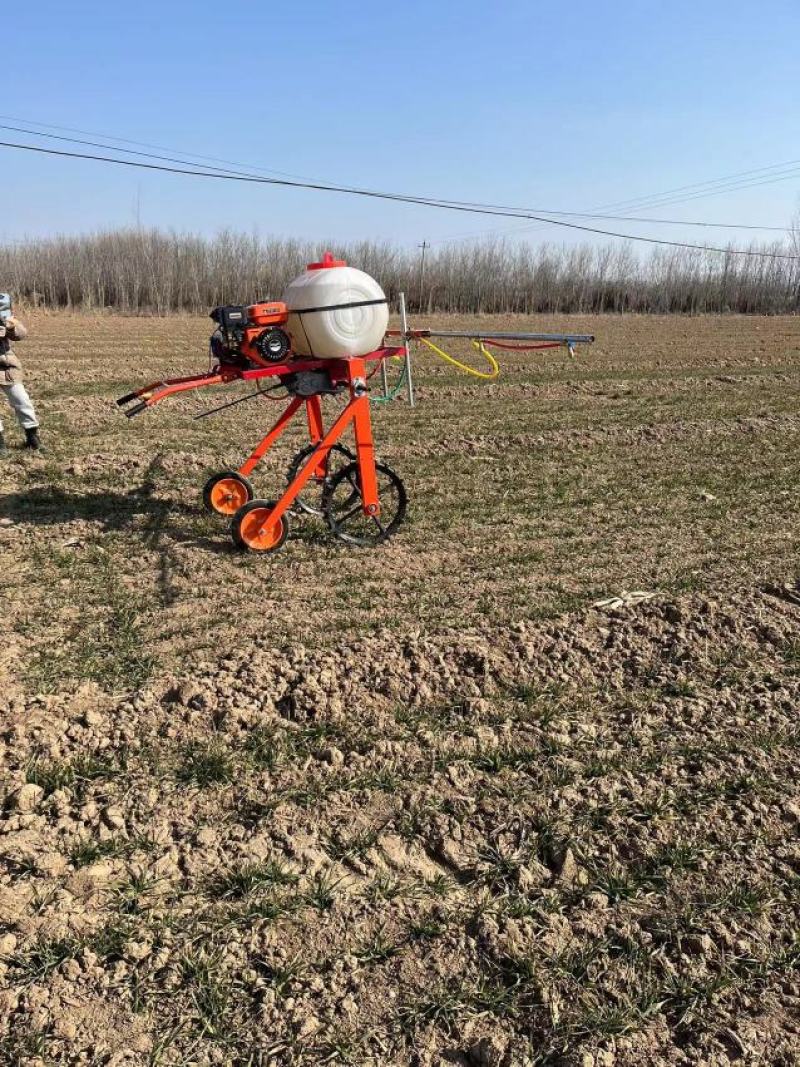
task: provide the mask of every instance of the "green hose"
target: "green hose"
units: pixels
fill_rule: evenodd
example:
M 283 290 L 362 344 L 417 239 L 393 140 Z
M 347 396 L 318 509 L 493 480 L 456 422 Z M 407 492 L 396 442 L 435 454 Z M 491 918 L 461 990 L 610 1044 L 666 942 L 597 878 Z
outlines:
M 407 373 L 407 365 L 404 359 L 401 373 L 397 381 L 390 391 L 386 396 L 371 396 L 370 400 L 372 404 L 386 403 L 396 398 L 405 382 Z

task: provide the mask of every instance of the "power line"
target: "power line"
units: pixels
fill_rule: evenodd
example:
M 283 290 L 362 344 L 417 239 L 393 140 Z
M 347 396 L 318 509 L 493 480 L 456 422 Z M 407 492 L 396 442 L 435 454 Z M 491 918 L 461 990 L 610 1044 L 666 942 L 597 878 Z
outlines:
M 695 200 L 776 183 L 800 177 L 800 169 L 792 169 L 787 173 L 724 185 L 708 191 L 661 201 L 655 199 L 630 210 L 642 210 L 647 207 L 654 208 L 680 205 Z M 794 227 L 756 226 L 748 224 L 735 224 L 704 222 L 692 222 L 651 218 L 647 219 L 639 216 L 623 216 L 607 215 L 597 212 L 591 214 L 587 213 L 583 217 L 634 222 L 641 221 L 653 224 L 663 224 L 736 229 L 741 230 L 760 230 L 793 233 Z M 528 232 L 544 228 L 536 225 L 536 227 L 518 227 L 510 231 L 484 231 L 474 237 L 486 236 L 499 232 L 513 233 Z M 777 165 L 766 169 L 775 170 Z M 605 205 L 606 209 L 616 205 Z
M 718 187 L 709 191 L 696 193 L 690 196 L 662 200 L 648 204 L 648 207 L 657 209 L 663 207 L 673 206 L 727 193 L 770 185 L 790 180 L 800 179 L 800 169 L 794 168 L 786 172 L 769 177 L 765 177 L 755 180 L 746 180 Z
M 602 209 L 589 213 L 554 211 L 543 209 L 528 209 L 532 211 L 537 210 L 541 213 L 571 217 L 632 222 L 642 222 L 652 224 L 725 229 L 767 231 L 789 233 L 793 233 L 795 227 L 724 223 L 653 218 L 634 215 L 615 215 L 602 213 Z M 800 178 L 800 169 L 794 169 L 786 173 L 734 184 L 706 192 L 702 192 L 685 197 L 677 197 L 673 200 L 656 201 L 643 206 L 654 208 L 672 206 L 703 198 L 741 189 L 755 188 L 764 185 Z M 543 227 L 524 227 L 502 232 L 524 232 Z M 484 236 L 500 231 L 485 231 L 472 236 Z M 517 209 L 509 208 L 504 210 L 513 211 Z
M 180 163 L 187 166 L 198 167 L 191 159 L 195 159 L 227 164 L 226 168 L 215 167 L 209 168 L 227 173 L 240 173 L 248 177 L 266 177 L 274 175 L 314 184 L 323 183 L 343 192 L 362 192 L 361 189 L 342 183 L 328 183 L 321 179 L 263 168 L 190 152 L 181 152 L 183 157 L 190 156 L 190 160 L 183 158 L 177 159 L 121 148 L 115 145 L 103 144 L 67 137 L 59 137 L 36 130 L 0 124 L 0 129 L 14 130 L 38 137 L 67 141 L 117 152 Z M 118 141 L 123 143 L 137 145 L 142 148 L 155 148 L 161 151 L 174 152 L 178 150 L 125 138 L 72 128 L 19 119 L 1 114 L 0 118 L 15 122 L 27 122 L 28 126 L 32 125 L 74 133 L 82 133 L 92 137 L 101 137 L 108 141 Z M 434 196 L 421 198 L 435 200 Z M 368 189 L 370 193 L 379 191 Z M 227 168 L 239 168 L 233 171 Z
M 641 198 L 648 201 L 629 210 L 644 210 L 648 208 L 689 202 L 691 200 L 720 194 L 740 188 L 749 188 L 800 177 L 800 160 L 797 165 L 783 164 L 764 169 L 774 170 L 778 167 L 782 168 L 791 167 L 791 169 L 781 174 L 722 185 L 718 189 L 702 192 L 697 192 L 687 196 L 664 199 L 663 203 L 658 195 L 648 198 Z M 536 208 L 520 208 L 503 205 L 458 201 L 457 203 L 473 206 L 489 207 L 512 211 L 523 210 L 548 214 L 564 214 L 564 212 L 552 211 Z M 630 215 L 620 216 L 584 213 L 587 217 L 608 218 L 616 218 L 626 221 L 638 221 L 639 217 Z M 595 212 L 613 210 L 620 205 L 614 204 L 605 204 L 596 208 Z M 745 225 L 728 224 L 719 224 L 729 228 L 749 228 Z M 783 227 L 755 227 L 759 229 L 786 229 Z M 729 179 L 715 179 L 726 183 Z M 695 223 L 680 223 L 688 225 L 695 225 Z M 565 214 L 582 214 L 568 212 Z
M 600 205 L 592 215 L 587 213 L 585 217 L 616 219 L 623 221 L 638 221 L 640 217 L 628 215 L 624 216 L 604 215 L 599 212 L 617 209 L 637 210 L 680 205 L 696 199 L 701 199 L 743 189 L 754 188 L 800 177 L 800 160 L 768 166 L 679 187 L 657 194 Z M 757 229 L 793 232 L 793 227 L 755 227 L 748 225 L 680 222 L 681 225 L 743 229 Z M 521 233 L 544 228 L 543 227 L 517 227 L 512 230 L 492 230 L 455 239 L 466 240 L 501 233 Z M 673 220 L 654 219 L 642 220 L 654 223 L 673 224 Z M 448 243 L 450 239 L 443 239 L 433 243 Z M 668 195 L 685 191 L 688 195 Z M 784 172 L 775 176 L 774 171 Z
M 64 133 L 75 133 L 91 137 L 97 137 L 126 144 L 136 145 L 141 148 L 154 149 L 159 151 L 174 152 L 181 151 L 181 155 L 208 162 L 224 164 L 228 167 L 240 168 L 258 174 L 273 175 L 301 180 L 317 180 L 306 175 L 301 175 L 263 168 L 252 165 L 175 149 L 167 147 L 101 133 L 75 128 L 43 123 L 33 120 L 27 120 L 12 116 L 0 115 L 0 119 L 10 122 L 22 123 L 26 126 L 39 126 Z M 22 130 L 40 137 L 52 136 L 38 131 Z M 113 146 L 103 145 L 117 151 L 127 151 Z M 16 127 L 0 126 L 0 128 L 14 129 Z M 131 154 L 149 155 L 147 153 L 136 153 Z M 69 138 L 61 138 L 65 140 L 72 140 Z
M 4 141 L 0 141 L 0 147 L 66 158 L 82 159 L 147 170 L 246 183 L 265 184 L 274 186 L 332 192 L 461 212 L 499 217 L 521 218 L 597 235 L 651 244 L 732 255 L 741 255 L 749 257 L 800 260 L 800 256 L 784 253 L 750 249 L 741 250 L 673 241 L 641 235 L 626 234 L 559 219 L 551 218 L 527 212 L 469 205 L 464 202 L 439 200 L 396 193 L 380 192 L 352 187 L 344 187 L 322 182 L 308 182 L 279 178 L 263 177 L 171 166 L 117 158 Z
M 560 216 L 624 222 L 704 228 L 715 228 L 739 230 L 773 232 L 786 234 L 794 232 L 794 228 L 790 226 L 777 226 L 668 219 L 636 216 L 622 216 L 597 213 L 587 213 L 539 210 L 545 213 Z M 434 239 L 431 244 L 459 243 L 486 236 L 516 234 L 545 229 L 538 223 L 536 226 L 521 226 L 499 230 L 495 229 L 456 235 L 444 238 Z
M 677 225 L 695 228 L 712 228 L 772 232 L 792 232 L 792 228 L 774 226 L 649 218 L 637 216 L 605 214 L 601 212 L 626 204 L 639 205 L 631 210 L 680 204 L 692 200 L 791 179 L 800 171 L 764 177 L 770 172 L 780 171 L 800 165 L 800 159 L 739 172 L 734 174 L 674 188 L 660 193 L 601 206 L 593 212 L 573 212 L 539 208 L 522 208 L 468 201 L 446 201 L 431 197 L 418 198 L 448 205 L 496 209 L 513 217 L 516 212 L 606 221 L 642 222 L 654 225 Z M 179 164 L 199 169 L 199 165 L 185 159 L 120 148 L 116 146 L 55 135 L 19 127 L 0 124 L 0 128 L 26 133 L 33 136 L 60 140 Z M 147 148 L 157 148 L 163 151 L 176 151 L 158 145 L 83 130 L 0 115 L 11 121 L 74 133 L 79 133 Z M 250 169 L 238 172 L 248 176 L 263 177 L 271 174 L 317 183 L 317 179 L 285 172 L 255 168 L 250 165 L 184 151 L 194 159 L 223 163 L 230 167 Z M 541 224 L 536 226 L 516 227 L 510 230 L 490 230 L 433 243 L 458 242 L 496 234 L 529 232 L 544 228 Z M 337 190 L 358 193 L 363 191 L 337 183 Z M 706 190 L 682 197 L 669 195 L 692 190 Z M 213 167 L 209 169 L 223 172 L 223 168 Z M 753 180 L 757 174 L 763 177 Z
M 784 171 L 788 168 L 800 167 L 800 159 L 733 173 L 696 183 L 675 187 L 656 193 L 616 202 L 601 205 L 595 210 L 602 211 L 623 209 L 640 210 L 653 206 L 653 202 L 659 202 L 668 197 L 671 203 L 683 202 L 691 197 L 673 199 L 675 194 L 683 192 L 694 193 L 698 195 L 716 195 L 717 190 L 713 189 L 707 193 L 702 190 L 721 185 L 720 192 L 728 191 L 725 187 L 728 183 L 743 179 L 766 175 L 773 171 Z M 161 151 L 175 152 L 179 150 L 136 140 L 72 127 L 46 123 L 0 114 L 0 119 L 17 123 L 70 133 L 76 133 L 134 145 L 144 148 L 152 148 Z M 181 155 L 205 161 L 224 164 L 229 167 L 242 168 L 258 175 L 274 175 L 312 182 L 322 180 L 302 175 L 274 170 L 191 152 L 182 151 Z M 38 131 L 25 130 L 37 136 L 49 136 Z M 502 205 L 486 204 L 478 204 L 483 207 L 502 207 Z M 119 151 L 126 151 L 105 145 L 101 147 Z M 607 216 L 624 220 L 627 216 Z M 740 226 L 731 225 L 731 228 L 745 228 Z M 526 209 L 533 211 L 539 210 L 534 208 Z M 790 178 L 794 174 L 789 174 L 785 177 Z M 148 153 L 131 153 L 143 155 Z M 345 184 L 340 188 L 348 188 Z M 542 213 L 558 213 L 543 211 Z
M 758 175 L 763 175 L 770 171 L 781 170 L 800 166 L 800 159 L 740 172 L 705 181 L 672 188 L 663 192 L 603 205 L 603 209 L 614 210 L 620 209 L 637 210 L 654 206 L 652 201 L 660 201 L 666 197 L 671 197 L 675 194 L 683 192 L 698 192 L 710 186 L 723 185 L 735 180 Z
M 151 152 L 122 148 L 97 141 L 93 141 L 63 135 L 44 133 L 26 128 L 0 123 L 0 129 L 6 130 L 68 143 L 97 148 L 158 160 L 164 162 L 178 163 L 183 165 L 200 168 L 200 165 L 179 157 L 156 154 Z M 208 169 L 224 174 L 242 173 L 249 176 L 248 172 L 237 172 L 228 168 L 212 167 Z M 254 176 L 261 177 L 266 175 L 255 174 Z
M 792 232 L 792 227 L 779 226 L 700 221 L 681 220 L 636 216 L 556 210 L 540 208 L 532 209 L 498 208 L 505 211 L 524 210 L 536 211 L 541 214 L 571 218 L 580 218 L 604 221 L 617 221 L 663 225 L 757 231 L 764 231 L 786 233 Z
M 755 231 L 766 231 L 786 233 L 791 231 L 791 227 L 780 226 L 700 221 L 679 220 L 636 216 L 626 216 L 592 213 L 553 211 L 545 213 L 555 215 L 613 221 L 640 222 L 650 224 L 729 229 Z
M 583 219 L 594 219 L 610 222 L 641 222 L 667 226 L 697 226 L 706 228 L 768 230 L 774 233 L 791 233 L 790 226 L 767 226 L 729 222 L 698 222 L 682 219 L 657 219 L 621 214 L 603 214 L 596 211 L 568 211 L 539 207 L 515 207 L 504 204 L 487 204 L 475 201 L 441 201 L 441 203 L 456 204 L 465 207 L 495 208 L 501 211 L 529 211 L 566 218 Z M 176 163 L 198 169 L 199 164 L 176 156 L 164 156 L 129 148 L 118 148 L 113 145 L 96 141 L 87 141 L 81 138 L 65 137 L 57 133 L 44 133 L 21 126 L 11 126 L 0 122 L 0 129 L 29 134 L 33 137 L 38 137 L 96 148 L 104 148 L 112 152 L 154 159 L 169 163 Z M 262 172 L 254 171 L 232 171 L 215 166 L 210 169 L 226 174 L 242 174 L 247 177 L 265 177 L 271 174 L 287 177 L 299 177 L 279 171 Z M 139 144 L 145 147 L 160 147 L 157 145 L 147 145 L 143 142 L 129 141 L 125 138 L 110 138 L 132 144 Z M 438 200 L 438 197 L 424 196 L 422 200 Z M 346 190 L 351 187 L 337 185 L 337 189 Z M 172 148 L 163 148 L 164 152 L 172 152 Z M 69 127 L 51 127 L 55 129 L 69 129 Z M 230 165 L 245 166 L 244 162 Z M 89 136 L 103 137 L 98 133 Z M 214 158 L 197 156 L 197 159 Z M 41 122 L 32 125 L 47 125 Z
M 554 211 L 547 209 L 538 209 L 542 214 L 573 218 L 582 218 L 600 220 L 691 227 L 710 228 L 787 233 L 793 232 L 792 227 L 699 221 L 612 215 L 597 213 Z M 455 242 L 498 233 L 515 233 L 544 228 L 538 225 L 534 227 L 516 227 L 512 229 L 486 231 L 443 238 L 429 242 L 436 244 Z
M 625 215 L 604 214 L 597 212 L 580 212 L 541 208 L 526 208 L 489 203 L 465 201 L 447 201 L 432 197 L 421 197 L 421 199 L 468 207 L 490 208 L 505 212 L 521 211 L 570 218 L 580 218 L 607 221 L 642 222 L 648 224 L 779 232 L 791 232 L 790 228 L 777 226 L 668 219 Z M 33 136 L 51 139 L 179 164 L 199 169 L 199 165 L 178 156 L 165 156 L 144 151 L 120 148 L 106 143 L 61 135 L 44 133 L 24 127 L 0 123 L 0 128 Z M 271 174 L 311 181 L 315 180 L 275 171 L 233 171 L 216 166 L 209 169 L 225 174 L 240 174 L 247 177 L 265 177 Z M 117 140 L 146 147 L 162 147 L 111 136 L 110 140 Z M 352 187 L 336 183 L 335 188 L 341 191 L 350 191 Z M 68 130 L 72 128 L 52 126 L 49 128 Z M 194 156 L 199 159 L 214 159 L 215 157 Z M 235 167 L 244 167 L 246 164 L 230 164 Z M 72 129 L 71 132 L 88 132 Z M 163 151 L 175 151 L 164 147 Z M 216 162 L 227 162 L 217 158 Z M 33 125 L 47 125 L 39 122 Z M 194 153 L 183 153 L 190 156 Z

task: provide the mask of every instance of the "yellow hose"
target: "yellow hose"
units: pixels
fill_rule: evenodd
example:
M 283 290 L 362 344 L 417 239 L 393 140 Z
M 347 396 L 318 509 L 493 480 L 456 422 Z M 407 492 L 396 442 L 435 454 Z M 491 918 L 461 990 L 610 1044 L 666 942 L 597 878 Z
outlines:
M 442 359 L 468 374 L 480 379 L 491 380 L 497 377 L 500 369 L 498 363 L 482 342 L 471 340 L 472 344 L 486 360 L 491 368 L 490 372 L 477 370 L 451 356 L 427 339 L 422 337 L 416 339 L 425 345 Z

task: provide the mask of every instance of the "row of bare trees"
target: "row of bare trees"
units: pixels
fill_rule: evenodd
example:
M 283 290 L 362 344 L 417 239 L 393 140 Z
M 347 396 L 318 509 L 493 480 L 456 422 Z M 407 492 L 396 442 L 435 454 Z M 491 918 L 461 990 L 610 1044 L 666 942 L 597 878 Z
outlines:
M 470 313 L 513 312 L 792 313 L 800 311 L 800 259 L 738 255 L 681 248 L 659 248 L 642 257 L 629 245 L 558 247 L 493 239 L 471 244 L 444 244 L 428 250 L 423 274 L 419 255 L 384 242 L 364 242 L 330 246 L 336 254 L 378 278 L 392 300 L 404 290 L 413 309 Z M 263 297 L 279 298 L 286 283 L 327 247 L 297 240 L 267 239 L 226 231 L 213 238 L 137 228 L 81 236 L 34 239 L 0 247 L 0 289 L 11 291 L 19 301 L 50 307 L 83 310 L 112 309 L 126 314 L 198 312 L 223 303 L 247 303 Z M 800 253 L 790 242 L 750 251 Z

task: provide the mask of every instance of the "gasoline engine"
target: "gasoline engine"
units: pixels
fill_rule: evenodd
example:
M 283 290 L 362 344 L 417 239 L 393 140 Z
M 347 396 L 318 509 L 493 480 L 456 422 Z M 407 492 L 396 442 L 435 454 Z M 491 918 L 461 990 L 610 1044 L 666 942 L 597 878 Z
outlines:
M 218 327 L 212 336 L 210 343 L 211 354 L 220 365 L 238 367 L 275 365 L 284 362 L 290 350 L 290 337 L 282 327 L 287 323 L 289 312 L 286 304 L 282 302 L 262 302 L 249 306 L 219 306 L 209 314 Z

